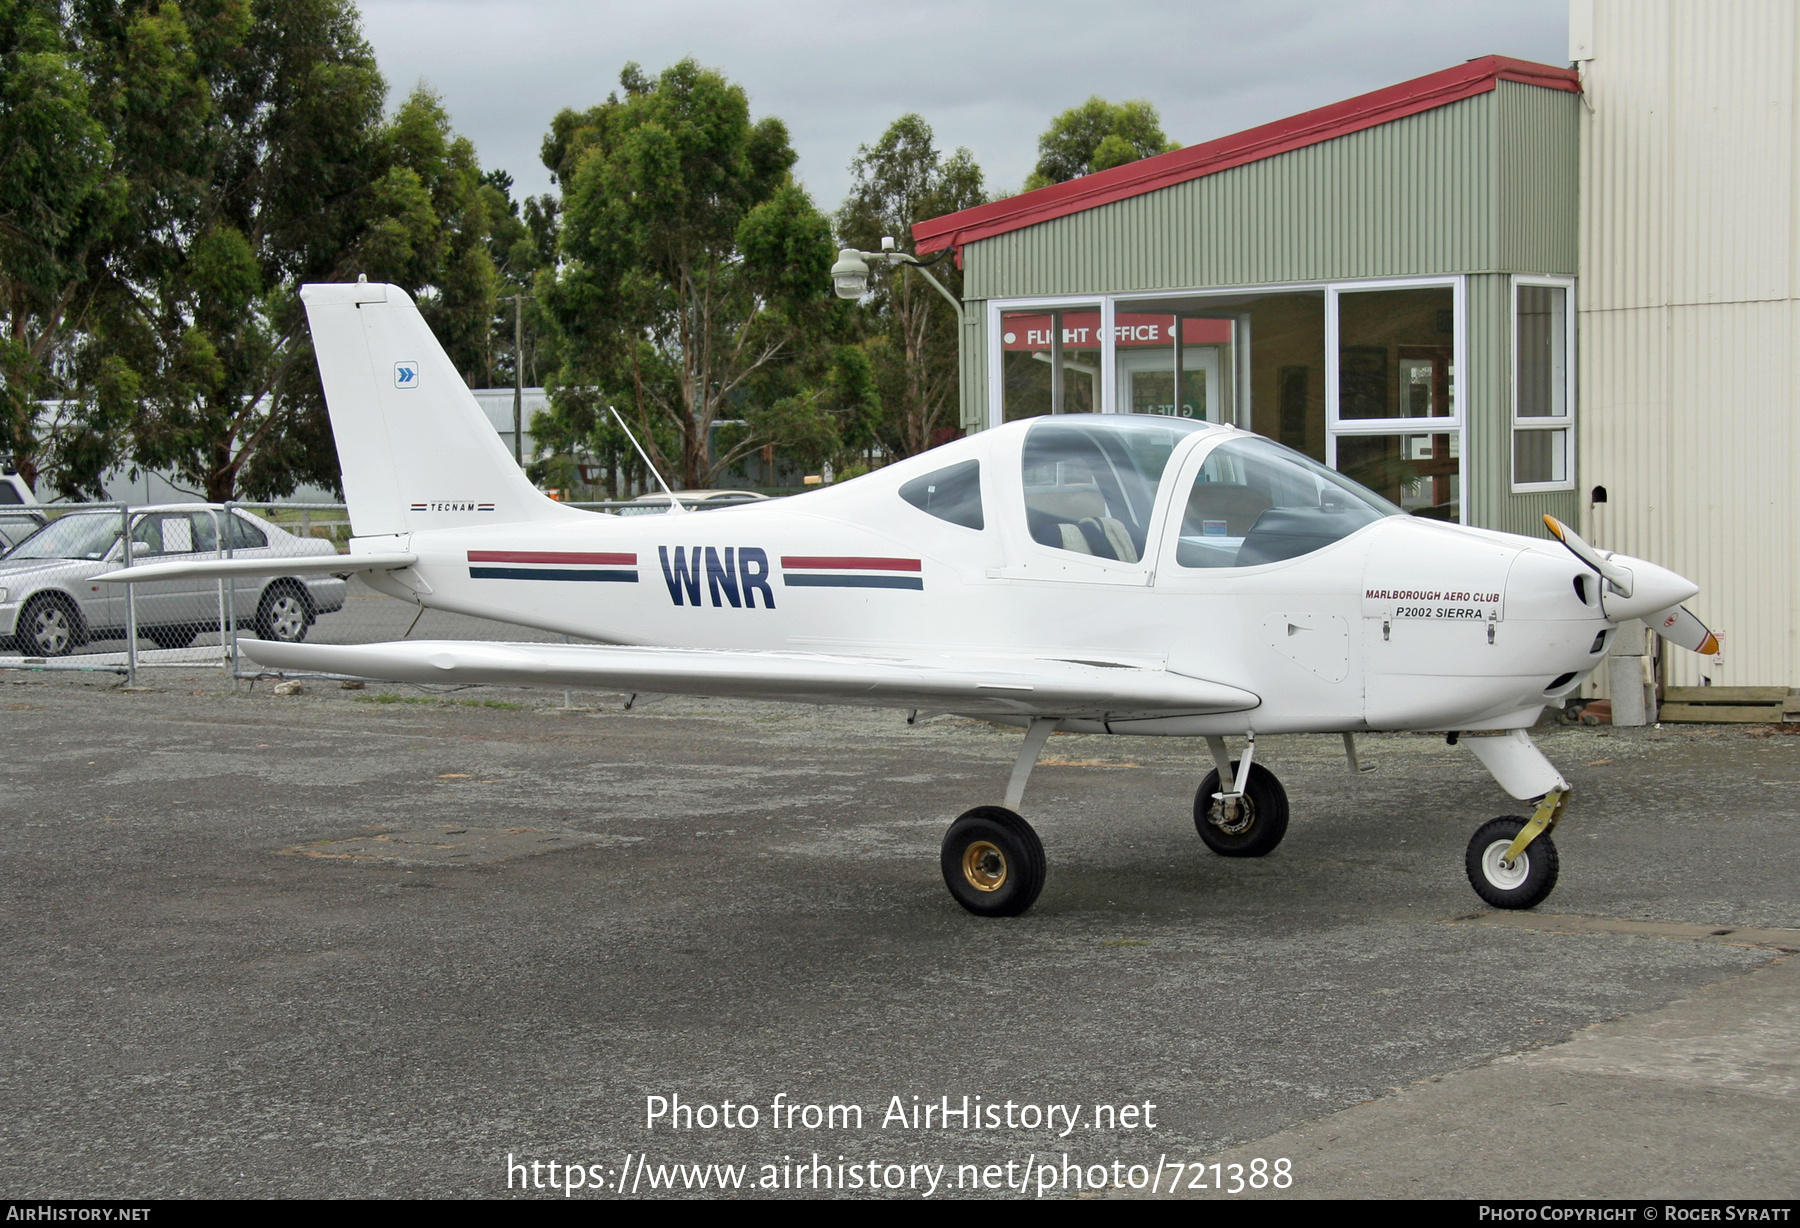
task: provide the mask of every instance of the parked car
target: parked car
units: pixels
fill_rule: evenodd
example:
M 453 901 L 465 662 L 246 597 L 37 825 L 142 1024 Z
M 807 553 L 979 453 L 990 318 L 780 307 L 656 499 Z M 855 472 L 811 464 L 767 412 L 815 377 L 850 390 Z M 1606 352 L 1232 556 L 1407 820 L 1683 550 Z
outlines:
M 28 656 L 64 656 L 89 641 L 124 638 L 127 603 L 123 585 L 94 583 L 93 577 L 124 566 L 121 514 L 115 511 L 82 511 L 55 518 L 0 556 L 0 638 Z M 133 509 L 130 554 L 133 563 L 172 562 L 197 556 L 218 557 L 221 530 L 231 557 L 279 559 L 335 553 L 331 542 L 296 536 L 249 512 L 202 503 Z M 238 627 L 253 629 L 260 638 L 295 642 L 302 641 L 319 615 L 342 609 L 348 589 L 345 578 L 282 576 L 238 577 L 230 594 Z M 138 633 L 162 648 L 183 648 L 201 633 L 222 626 L 220 582 L 214 580 L 175 580 L 135 585 Z
M 8 509 L 0 505 L 0 554 L 10 549 L 43 527 L 48 521 L 42 513 Z
M 737 490 L 685 490 L 675 492 L 675 497 L 692 510 L 707 510 L 765 500 L 770 497 L 756 492 Z M 667 494 L 653 493 L 640 496 L 632 501 L 630 505 L 614 509 L 617 515 L 626 516 L 665 513 L 669 510 L 670 499 Z
M 0 472 L 0 552 L 4 552 L 48 523 L 46 515 L 34 510 L 27 510 L 19 505 L 34 505 L 37 501 L 31 487 L 15 471 Z

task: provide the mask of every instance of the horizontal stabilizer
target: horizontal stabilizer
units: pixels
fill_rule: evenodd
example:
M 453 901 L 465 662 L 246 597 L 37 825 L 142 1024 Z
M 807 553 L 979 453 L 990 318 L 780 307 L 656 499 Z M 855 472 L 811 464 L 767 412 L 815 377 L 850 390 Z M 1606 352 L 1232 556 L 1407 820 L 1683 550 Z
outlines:
M 93 577 L 96 581 L 125 584 L 191 578 L 222 578 L 238 576 L 315 575 L 398 570 L 418 562 L 416 553 L 386 553 L 310 555 L 289 558 L 209 559 L 135 566 Z
M 244 640 L 240 651 L 264 667 L 424 684 L 480 684 L 653 693 L 885 707 L 920 707 L 976 715 L 1106 716 L 1127 714 L 1205 714 L 1249 710 L 1261 704 L 1255 694 L 1230 686 L 1148 668 L 1110 667 L 1032 658 L 943 658 L 913 659 L 764 651 L 433 641 L 337 646 Z

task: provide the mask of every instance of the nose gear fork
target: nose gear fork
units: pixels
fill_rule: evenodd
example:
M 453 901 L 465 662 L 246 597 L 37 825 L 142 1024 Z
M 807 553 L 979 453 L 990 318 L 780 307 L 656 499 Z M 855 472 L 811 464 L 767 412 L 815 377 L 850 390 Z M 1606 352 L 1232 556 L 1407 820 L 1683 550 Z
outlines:
M 1555 827 L 1573 791 L 1568 789 L 1553 789 L 1542 798 L 1534 814 L 1503 854 L 1500 861 L 1501 868 L 1511 870 L 1519 857 L 1540 835 L 1546 835 Z

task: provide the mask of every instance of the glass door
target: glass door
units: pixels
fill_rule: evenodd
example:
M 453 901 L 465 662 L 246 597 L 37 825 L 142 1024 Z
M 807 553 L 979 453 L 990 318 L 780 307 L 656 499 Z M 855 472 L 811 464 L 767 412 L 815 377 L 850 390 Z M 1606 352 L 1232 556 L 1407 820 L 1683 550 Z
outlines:
M 1122 411 L 1184 418 L 1218 423 L 1235 421 L 1233 356 L 1237 327 L 1234 318 L 1118 311 L 1115 315 L 1117 402 Z M 1178 382 L 1182 391 L 1178 401 L 1174 392 Z

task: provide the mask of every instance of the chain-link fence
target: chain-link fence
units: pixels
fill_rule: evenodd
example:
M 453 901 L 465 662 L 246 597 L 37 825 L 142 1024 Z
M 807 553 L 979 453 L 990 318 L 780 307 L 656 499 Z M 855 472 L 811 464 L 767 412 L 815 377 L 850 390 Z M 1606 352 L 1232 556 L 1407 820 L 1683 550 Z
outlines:
M 0 530 L 9 546 L 0 561 L 0 667 L 116 672 L 135 682 L 139 671 L 169 666 L 222 668 L 237 676 L 255 676 L 261 670 L 237 651 L 241 637 L 344 644 L 427 638 L 560 642 L 565 637 L 505 623 L 427 610 L 371 590 L 352 574 L 281 576 L 279 560 L 344 553 L 350 534 L 347 510 L 342 504 L 100 504 L 9 506 Z M 174 579 L 123 585 L 97 579 L 124 566 L 215 559 L 269 559 L 271 574 L 217 579 Z

